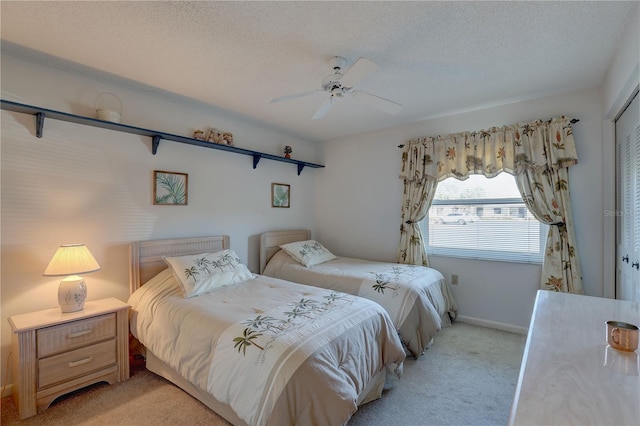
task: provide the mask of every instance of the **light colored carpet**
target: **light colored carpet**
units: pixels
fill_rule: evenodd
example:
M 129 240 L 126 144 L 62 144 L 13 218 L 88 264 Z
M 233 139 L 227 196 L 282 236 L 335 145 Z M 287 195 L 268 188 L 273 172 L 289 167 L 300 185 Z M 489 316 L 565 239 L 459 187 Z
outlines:
M 401 379 L 388 379 L 383 397 L 360 408 L 349 422 L 349 426 L 362 426 L 400 424 L 409 425 L 506 425 L 515 389 L 526 336 L 458 323 L 441 331 L 425 354 L 417 360 L 407 359 Z M 2 399 L 1 425 L 189 425 L 229 425 L 225 421 L 203 405 L 165 380 L 143 369 L 133 370 L 130 381 L 114 385 L 98 384 L 59 398 L 43 414 L 21 421 L 17 420 L 17 413 L 11 397 Z
M 506 425 L 517 382 L 526 336 L 456 322 L 453 326 L 445 328 L 437 335 L 432 346 L 418 360 L 408 359 L 405 363 L 404 375 L 399 379 L 388 378 L 382 398 L 360 408 L 350 421 L 348 426 L 388 425 L 392 424 L 415 425 Z

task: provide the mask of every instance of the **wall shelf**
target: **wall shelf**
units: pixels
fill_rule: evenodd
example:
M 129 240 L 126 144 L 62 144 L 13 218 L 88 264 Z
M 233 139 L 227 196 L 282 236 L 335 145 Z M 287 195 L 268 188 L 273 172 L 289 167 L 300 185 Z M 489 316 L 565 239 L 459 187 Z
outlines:
M 297 165 L 298 176 L 305 167 L 316 168 L 323 168 L 323 165 L 283 157 L 227 145 L 217 144 L 164 132 L 142 128 L 119 123 L 110 122 L 97 119 L 19 103 L 5 100 L 1 100 L 1 109 L 16 112 L 34 115 L 36 122 L 36 137 L 41 138 L 43 134 L 44 122 L 47 118 L 112 130 L 145 136 L 152 138 L 152 154 L 156 154 L 161 140 L 176 142 L 251 156 L 253 160 L 253 168 L 255 169 L 262 158 Z

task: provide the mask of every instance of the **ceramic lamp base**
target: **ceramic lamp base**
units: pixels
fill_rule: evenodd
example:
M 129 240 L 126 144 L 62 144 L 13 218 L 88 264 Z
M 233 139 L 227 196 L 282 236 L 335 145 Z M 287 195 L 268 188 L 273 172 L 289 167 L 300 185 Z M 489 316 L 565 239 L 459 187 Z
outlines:
M 62 312 L 66 313 L 79 311 L 83 309 L 87 295 L 87 289 L 82 277 L 75 275 L 67 277 L 61 281 L 58 291 L 58 301 Z

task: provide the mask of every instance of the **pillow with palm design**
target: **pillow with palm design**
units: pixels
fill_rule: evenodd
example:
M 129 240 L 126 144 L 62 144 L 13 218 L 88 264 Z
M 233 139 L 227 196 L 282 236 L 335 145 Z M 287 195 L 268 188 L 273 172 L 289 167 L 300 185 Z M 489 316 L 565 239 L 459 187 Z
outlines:
M 182 290 L 184 299 L 203 294 L 225 286 L 252 279 L 255 277 L 242 262 L 233 250 L 224 250 L 213 253 L 205 253 L 173 257 L 163 257 L 164 261 L 171 269 Z
M 306 241 L 299 241 L 281 245 L 279 246 L 294 259 L 303 265 L 308 267 L 326 262 L 338 258 L 318 242 L 314 240 L 308 240 Z

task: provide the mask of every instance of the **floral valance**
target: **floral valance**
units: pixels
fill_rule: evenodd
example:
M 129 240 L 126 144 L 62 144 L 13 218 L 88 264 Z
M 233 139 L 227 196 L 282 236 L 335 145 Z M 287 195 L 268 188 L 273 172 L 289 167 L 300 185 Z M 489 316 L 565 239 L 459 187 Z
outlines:
M 485 130 L 422 138 L 412 140 L 403 147 L 401 179 L 422 181 L 428 176 L 441 181 L 451 176 L 464 181 L 472 174 L 482 174 L 489 178 L 503 172 L 515 175 L 526 169 L 541 171 L 548 169 L 555 170 L 577 164 L 578 160 L 573 137 L 570 118 L 562 117 L 492 128 Z

